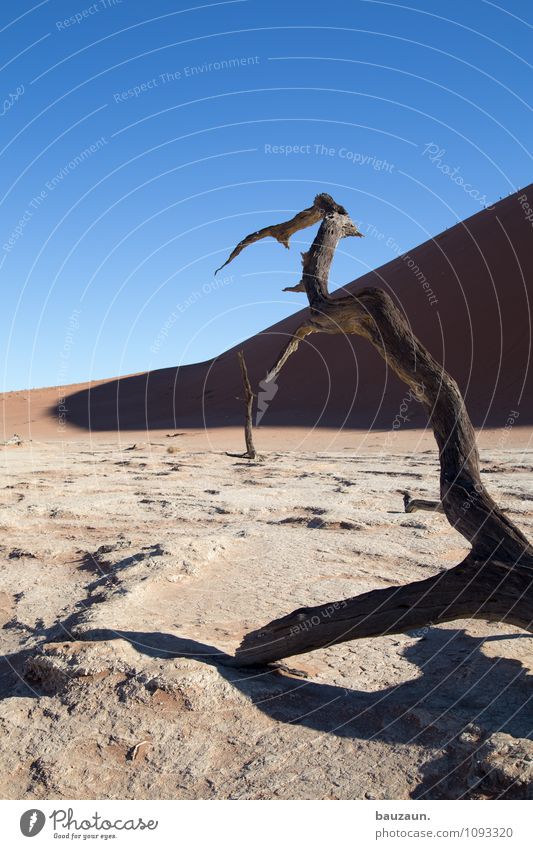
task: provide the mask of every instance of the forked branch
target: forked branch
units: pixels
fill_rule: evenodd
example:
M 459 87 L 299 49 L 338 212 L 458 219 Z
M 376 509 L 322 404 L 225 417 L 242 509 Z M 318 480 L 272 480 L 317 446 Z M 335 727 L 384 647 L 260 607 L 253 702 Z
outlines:
M 272 237 L 288 249 L 291 236 L 296 232 L 311 226 L 329 214 L 334 212 L 340 215 L 347 215 L 346 210 L 337 204 L 329 194 L 321 193 L 315 197 L 313 205 L 296 214 L 292 219 L 276 225 L 270 225 L 245 237 L 234 249 L 226 261 L 215 271 L 215 275 L 234 259 L 248 246 L 267 237 Z M 352 235 L 363 236 L 358 231 Z M 293 291 L 298 290 L 295 286 Z
M 451 570 L 422 582 L 371 592 L 355 598 L 310 609 L 299 610 L 247 636 L 237 651 L 237 661 L 243 665 L 267 662 L 335 643 L 364 636 L 375 636 L 469 616 L 509 621 L 530 630 L 533 619 L 533 551 L 525 535 L 507 518 L 482 484 L 474 430 L 457 384 L 413 334 L 402 313 L 388 294 L 377 288 L 362 289 L 355 296 L 332 298 L 328 290 L 329 269 L 339 239 L 360 234 L 345 210 L 326 195 L 318 195 L 313 207 L 281 226 L 286 234 L 323 218 L 310 250 L 303 254 L 302 288 L 306 291 L 310 306 L 309 319 L 299 328 L 267 375 L 272 380 L 308 333 L 357 334 L 367 339 L 411 390 L 426 411 L 438 445 L 440 464 L 440 502 L 430 505 L 443 511 L 451 525 L 468 540 L 473 549 L 465 561 Z M 272 227 L 251 235 L 237 246 L 228 262 L 250 243 L 279 231 Z

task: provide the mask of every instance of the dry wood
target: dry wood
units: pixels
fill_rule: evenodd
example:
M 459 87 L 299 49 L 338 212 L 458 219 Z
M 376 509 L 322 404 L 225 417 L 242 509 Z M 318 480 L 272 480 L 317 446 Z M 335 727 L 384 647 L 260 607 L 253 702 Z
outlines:
M 246 412 L 245 419 L 245 441 L 247 452 L 246 456 L 250 459 L 256 459 L 256 451 L 253 441 L 252 424 L 253 402 L 254 396 L 249 379 L 243 351 L 239 351 L 238 354 L 241 370 L 245 395 Z
M 430 578 L 405 585 L 371 591 L 355 597 L 310 608 L 301 608 L 245 636 L 236 654 L 238 665 L 259 665 L 350 640 L 388 635 L 422 629 L 458 619 L 471 618 L 504 622 L 521 627 L 533 633 L 533 597 L 531 565 L 525 566 L 518 564 L 510 567 L 500 563 L 477 561 L 471 555 L 460 564 Z
M 312 206 L 298 213 L 291 219 L 276 225 L 270 225 L 245 237 L 234 249 L 226 261 L 216 270 L 215 274 L 227 265 L 249 245 L 264 238 L 271 237 L 275 239 L 288 249 L 290 237 L 296 232 L 313 225 L 323 218 L 325 214 L 334 209 L 340 214 L 347 214 L 345 209 L 334 202 L 330 195 L 323 193 L 316 196 Z M 358 231 L 355 235 L 362 235 Z M 295 286 L 293 290 L 298 290 Z
M 301 286 L 307 292 L 310 308 L 308 320 L 300 326 L 267 375 L 272 380 L 305 336 L 314 332 L 357 334 L 367 339 L 411 390 L 426 411 L 436 439 L 440 462 L 440 506 L 452 526 L 468 540 L 472 547 L 469 556 L 458 566 L 421 582 L 366 593 L 357 597 L 313 608 L 298 610 L 246 636 L 237 652 L 237 662 L 242 665 L 265 663 L 342 641 L 397 632 L 466 617 L 506 621 L 533 632 L 533 550 L 523 533 L 507 518 L 482 484 L 474 430 L 457 384 L 413 334 L 401 311 L 387 293 L 377 288 L 365 288 L 353 296 L 332 298 L 328 290 L 329 269 L 339 239 L 360 234 L 344 209 L 324 194 L 318 196 L 313 206 L 282 226 L 286 234 L 323 218 L 310 250 L 304 254 Z M 274 226 L 252 235 L 238 245 L 228 263 L 250 242 L 279 232 Z
M 253 440 L 253 417 L 252 419 L 254 394 L 250 382 L 243 351 L 238 351 L 238 357 L 240 365 L 245 397 L 245 410 L 246 408 L 244 429 L 245 435 L 246 453 L 238 455 L 230 454 L 227 452 L 229 456 L 236 456 L 253 460 L 257 458 L 257 455 Z
M 444 511 L 442 503 L 439 501 L 412 498 L 409 492 L 403 492 L 404 509 L 406 513 L 418 511 L 438 512 L 443 513 Z

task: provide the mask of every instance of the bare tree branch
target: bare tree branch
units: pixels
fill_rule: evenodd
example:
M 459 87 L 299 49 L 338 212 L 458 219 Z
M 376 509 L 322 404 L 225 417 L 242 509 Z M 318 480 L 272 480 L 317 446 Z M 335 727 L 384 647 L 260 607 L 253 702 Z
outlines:
M 245 636 L 236 654 L 238 665 L 258 665 L 343 642 L 363 638 L 383 636 L 421 629 L 462 618 L 474 618 L 492 621 L 505 621 L 533 633 L 533 601 L 531 568 L 518 566 L 503 571 L 500 564 L 476 562 L 470 555 L 465 561 L 451 569 L 424 580 L 397 587 L 374 590 L 355 597 L 310 608 L 301 608 Z
M 246 412 L 245 421 L 245 441 L 247 452 L 248 459 L 256 459 L 256 450 L 253 442 L 252 423 L 253 400 L 254 396 L 249 379 L 243 351 L 238 352 L 245 395 Z
M 291 219 L 276 225 L 270 225 L 245 237 L 234 249 L 227 260 L 216 270 L 215 274 L 235 259 L 247 246 L 267 237 L 272 237 L 288 249 L 290 237 L 296 232 L 311 226 L 319 221 L 329 212 L 334 211 L 341 214 L 346 214 L 344 208 L 340 206 L 326 193 L 322 193 L 316 196 L 312 206 L 298 213 Z M 362 235 L 357 231 L 354 235 Z
M 240 455 L 230 454 L 227 452 L 229 456 L 236 456 L 253 460 L 257 458 L 257 455 L 253 440 L 253 405 L 254 395 L 249 378 L 243 351 L 238 351 L 238 356 L 243 384 L 245 399 L 245 423 L 244 427 L 245 435 L 246 453 Z
M 444 509 L 441 502 L 429 500 L 412 498 L 409 492 L 403 492 L 404 507 L 405 513 L 409 513 L 417 511 L 423 511 L 444 513 Z
M 301 341 L 308 335 L 317 331 L 309 324 L 302 324 L 295 332 L 293 336 L 282 352 L 279 358 L 269 371 L 265 379 L 266 382 L 272 381 L 279 373 L 287 360 L 298 348 Z
M 480 477 L 479 462 L 474 430 L 457 384 L 413 334 L 404 317 L 388 294 L 377 288 L 362 289 L 355 296 L 332 298 L 328 290 L 328 275 L 335 249 L 341 238 L 360 234 L 345 210 L 326 195 L 318 195 L 313 206 L 282 226 L 286 233 L 323 219 L 310 250 L 303 254 L 303 271 L 301 285 L 307 293 L 310 307 L 309 319 L 298 329 L 268 374 L 268 380 L 278 375 L 290 355 L 297 350 L 300 341 L 310 333 L 357 334 L 367 339 L 411 390 L 426 411 L 436 439 L 440 462 L 440 502 L 429 502 L 431 509 L 443 510 L 450 524 L 470 542 L 472 549 L 468 558 L 452 570 L 423 582 L 367 593 L 361 596 L 317 608 L 299 610 L 246 636 L 235 658 L 242 665 L 268 662 L 334 643 L 366 636 L 376 636 L 467 616 L 511 622 L 531 631 L 533 616 L 533 549 L 524 534 L 511 522 L 485 489 Z M 272 233 L 273 227 L 242 241 L 230 259 L 252 241 Z M 428 502 L 408 500 L 406 508 L 415 509 Z M 313 627 L 301 627 L 311 617 Z

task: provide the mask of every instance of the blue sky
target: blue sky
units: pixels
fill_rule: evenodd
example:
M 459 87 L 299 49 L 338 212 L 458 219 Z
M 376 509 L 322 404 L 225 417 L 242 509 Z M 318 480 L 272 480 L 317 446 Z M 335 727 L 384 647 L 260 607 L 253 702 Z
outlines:
M 421 2 L 416 5 L 360 0 L 332 0 L 326 4 L 253 0 L 212 3 L 124 0 L 46 0 L 38 3 L 21 0 L 1 6 L 2 69 L 0 270 L 3 302 L 0 332 L 3 390 L 69 383 L 208 359 L 305 305 L 303 295 L 280 292 L 299 278 L 300 254 L 314 233 L 299 233 L 290 252 L 270 240 L 253 246 L 214 279 L 213 272 L 243 235 L 309 206 L 317 191 L 328 191 L 347 208 L 368 238 L 343 241 L 332 269 L 331 288 L 358 277 L 531 181 L 531 43 L 533 16 L 527 0 Z

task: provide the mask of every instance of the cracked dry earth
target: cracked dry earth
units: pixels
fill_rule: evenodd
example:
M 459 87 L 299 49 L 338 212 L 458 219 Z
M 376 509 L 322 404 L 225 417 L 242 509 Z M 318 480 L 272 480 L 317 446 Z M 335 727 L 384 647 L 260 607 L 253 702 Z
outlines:
M 469 621 L 431 626 L 421 632 L 347 643 L 288 660 L 289 670 L 239 670 L 226 664 L 245 632 L 303 605 L 312 605 L 428 576 L 459 562 L 468 549 L 441 514 L 402 513 L 402 490 L 433 499 L 438 491 L 438 466 L 435 450 L 402 455 L 383 450 L 268 453 L 261 464 L 181 447 L 179 441 L 163 439 L 124 448 L 113 442 L 33 443 L 3 449 L 4 480 L 0 489 L 2 662 L 0 716 L 1 795 L 5 798 L 320 798 L 533 798 L 533 684 L 530 636 L 508 625 Z M 483 479 L 514 520 L 533 538 L 533 451 L 495 450 L 482 452 Z

